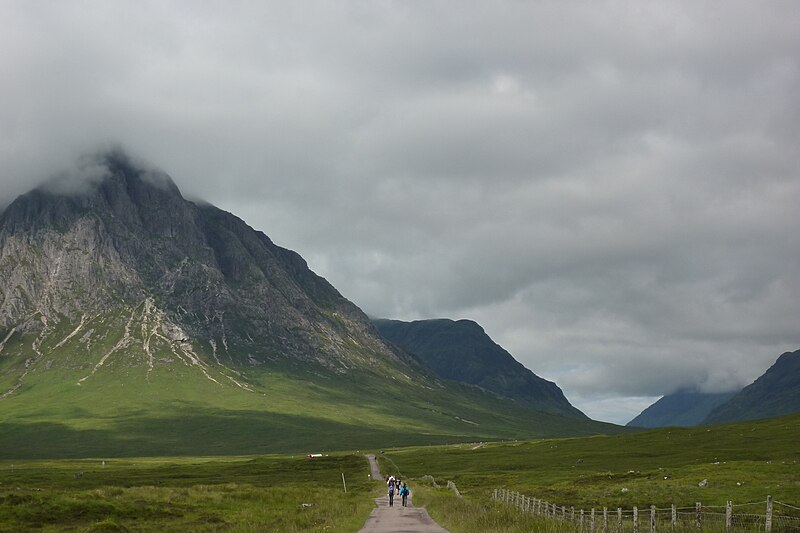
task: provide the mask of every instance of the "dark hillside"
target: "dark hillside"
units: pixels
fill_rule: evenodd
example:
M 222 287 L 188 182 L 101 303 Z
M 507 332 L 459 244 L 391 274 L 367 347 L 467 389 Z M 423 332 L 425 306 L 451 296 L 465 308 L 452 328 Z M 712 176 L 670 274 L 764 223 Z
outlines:
M 677 426 L 693 426 L 700 425 L 714 408 L 724 403 L 734 396 L 737 392 L 721 393 L 706 393 L 680 391 L 672 394 L 666 395 L 644 410 L 626 425 L 630 426 L 650 428 Z
M 775 417 L 800 412 L 800 350 L 793 352 L 787 352 L 781 355 L 775 363 L 760 377 L 729 400 L 712 411 L 704 422 L 708 424 L 740 421 Z
M 512 355 L 492 340 L 477 323 L 467 320 L 454 321 L 447 319 L 424 320 L 409 322 L 382 319 L 373 321 L 381 335 L 388 340 L 415 355 L 434 370 L 439 377 L 474 385 L 539 409 L 575 417 L 586 418 L 584 414 L 570 404 L 556 384 L 541 378 L 515 360 Z

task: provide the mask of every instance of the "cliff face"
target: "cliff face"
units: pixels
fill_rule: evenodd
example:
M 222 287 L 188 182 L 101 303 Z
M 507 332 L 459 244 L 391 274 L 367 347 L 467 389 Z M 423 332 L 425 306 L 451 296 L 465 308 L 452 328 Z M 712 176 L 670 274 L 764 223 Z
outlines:
M 92 356 L 92 346 L 102 345 L 120 332 L 120 346 L 105 348 L 112 353 L 102 362 L 103 366 L 124 353 L 127 365 L 152 369 L 176 362 L 175 356 L 204 368 L 222 361 L 234 366 L 257 366 L 269 362 L 310 363 L 345 372 L 349 368 L 379 369 L 386 365 L 403 365 L 409 360 L 382 341 L 365 315 L 322 278 L 313 273 L 298 254 L 278 246 L 233 215 L 209 205 L 197 205 L 186 200 L 166 174 L 137 167 L 122 153 L 109 153 L 100 158 L 107 175 L 79 192 L 66 194 L 40 188 L 18 198 L 0 215 L 0 341 L 7 337 L 5 356 L 9 354 L 9 341 L 20 336 L 32 336 L 25 369 L 31 370 L 44 355 L 39 348 L 80 343 L 72 348 L 86 354 L 84 362 L 72 361 L 90 372 L 100 363 L 103 353 Z M 47 356 L 57 367 L 61 358 L 54 352 Z

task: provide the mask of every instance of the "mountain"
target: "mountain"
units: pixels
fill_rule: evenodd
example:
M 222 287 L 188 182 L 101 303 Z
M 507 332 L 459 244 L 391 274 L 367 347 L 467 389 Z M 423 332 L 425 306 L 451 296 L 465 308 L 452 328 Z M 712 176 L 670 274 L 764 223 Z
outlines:
M 583 413 L 571 405 L 557 385 L 538 376 L 514 359 L 512 355 L 492 340 L 478 323 L 468 320 L 435 319 L 406 322 L 395 320 L 377 319 L 372 321 L 382 336 L 403 349 L 415 355 L 430 367 L 439 377 L 477 386 L 537 409 L 573 417 L 586 418 Z
M 701 425 L 705 419 L 713 409 L 727 401 L 734 396 L 737 392 L 719 393 L 707 393 L 683 391 L 679 391 L 664 396 L 644 410 L 626 425 L 628 426 L 650 428 L 681 426 L 687 427 Z
M 136 162 L 119 150 L 96 156 L 90 179 L 79 184 L 42 186 L 16 199 L 0 214 L 0 457 L 239 454 L 310 449 L 332 449 L 529 436 L 588 434 L 621 431 L 616 426 L 568 418 L 514 404 L 481 391 L 437 378 L 422 362 L 384 340 L 364 313 L 312 270 L 296 252 L 280 247 L 233 215 L 213 206 L 187 201 L 167 174 Z
M 787 352 L 781 355 L 777 360 L 765 373 L 726 402 L 713 410 L 703 422 L 709 424 L 723 423 L 774 417 L 800 412 L 800 350 L 793 352 Z

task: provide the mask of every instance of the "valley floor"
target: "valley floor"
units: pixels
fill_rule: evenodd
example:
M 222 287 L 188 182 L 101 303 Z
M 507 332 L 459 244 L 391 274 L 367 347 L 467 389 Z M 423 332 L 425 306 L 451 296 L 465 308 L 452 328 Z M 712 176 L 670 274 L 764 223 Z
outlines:
M 491 497 L 496 489 L 540 499 L 571 509 L 633 508 L 693 507 L 696 502 L 723 510 L 727 501 L 760 509 L 768 494 L 775 501 L 799 507 L 800 499 L 800 415 L 724 426 L 679 429 L 672 428 L 631 435 L 388 449 L 379 456 L 384 473 L 400 474 L 411 482 L 415 505 L 424 506 L 436 522 L 453 533 L 504 531 L 570 531 Z M 0 460 L 0 531 L 320 531 L 353 532 L 363 527 L 374 506 L 374 499 L 383 495 L 384 485 L 375 481 L 362 452 L 341 452 L 310 459 L 304 454 L 225 457 L 20 460 Z M 800 509 L 775 505 L 775 530 L 793 531 L 792 524 L 800 523 Z M 445 485 L 453 480 L 462 497 Z M 343 474 L 348 487 L 345 494 L 342 482 Z

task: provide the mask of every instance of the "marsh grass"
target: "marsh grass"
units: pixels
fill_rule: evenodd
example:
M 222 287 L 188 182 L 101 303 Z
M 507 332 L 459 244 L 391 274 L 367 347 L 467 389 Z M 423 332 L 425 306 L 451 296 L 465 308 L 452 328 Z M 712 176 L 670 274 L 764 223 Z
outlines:
M 528 533 L 533 531 L 551 533 L 571 532 L 575 529 L 560 522 L 553 521 L 520 512 L 509 505 L 498 501 L 457 498 L 451 490 L 444 488 L 435 488 L 428 486 L 417 486 L 414 495 L 414 505 L 426 507 L 430 515 L 443 527 L 452 532 L 465 533 L 505 532 L 512 533 Z
M 362 456 L 340 455 L 311 460 L 289 457 L 243 458 L 114 460 L 102 465 L 101 461 L 38 461 L 20 465 L 3 463 L 0 467 L 0 531 L 230 531 L 239 532 L 262 531 L 314 531 L 349 532 L 359 530 L 373 506 L 371 498 L 377 488 L 367 480 L 368 464 Z M 342 492 L 341 473 L 348 479 L 348 493 Z
M 489 501 L 494 488 L 507 489 L 576 509 L 630 509 L 636 505 L 643 512 L 641 523 L 649 522 L 649 505 L 665 508 L 674 503 L 679 507 L 694 507 L 695 502 L 702 502 L 704 506 L 717 506 L 723 517 L 725 501 L 730 500 L 737 504 L 764 501 L 769 494 L 776 500 L 796 505 L 800 502 L 800 414 L 787 417 L 721 426 L 693 428 L 670 428 L 632 435 L 425 447 L 386 451 L 386 455 L 408 477 L 418 479 L 430 474 L 442 485 L 447 479 L 455 482 L 465 499 L 459 500 L 449 490 L 420 486 L 415 493 L 415 504 L 426 505 L 432 517 L 454 533 L 478 531 L 560 531 L 558 522 L 539 523 L 538 518 L 523 514 L 506 504 Z M 760 503 L 747 507 L 747 513 L 763 515 L 766 507 Z M 708 531 L 724 530 L 724 525 L 709 525 Z M 746 531 L 750 526 L 742 523 L 736 531 Z M 776 513 L 789 512 L 776 506 Z

